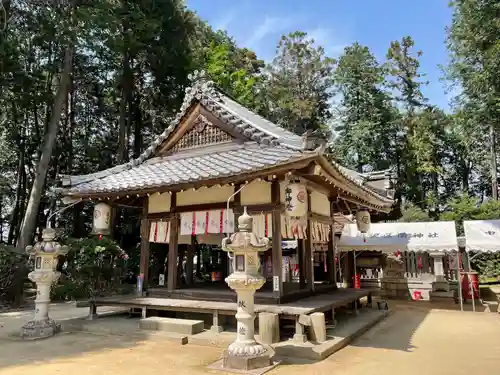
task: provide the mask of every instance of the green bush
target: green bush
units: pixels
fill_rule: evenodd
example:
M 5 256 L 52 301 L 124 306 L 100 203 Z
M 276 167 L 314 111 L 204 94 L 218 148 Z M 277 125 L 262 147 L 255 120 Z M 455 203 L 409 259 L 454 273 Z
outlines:
M 16 252 L 14 248 L 6 245 L 0 244 L 0 302 L 3 304 L 12 304 L 16 302 L 21 302 L 23 291 L 23 285 L 28 272 L 26 265 L 27 259 L 27 255 Z
M 52 289 L 53 300 L 72 300 L 107 295 L 118 292 L 121 286 L 121 282 L 127 268 L 128 255 L 111 239 L 104 237 L 101 239 L 95 236 L 77 239 L 68 239 L 65 243 L 70 249 L 64 260 L 61 270 L 62 274 L 58 284 Z

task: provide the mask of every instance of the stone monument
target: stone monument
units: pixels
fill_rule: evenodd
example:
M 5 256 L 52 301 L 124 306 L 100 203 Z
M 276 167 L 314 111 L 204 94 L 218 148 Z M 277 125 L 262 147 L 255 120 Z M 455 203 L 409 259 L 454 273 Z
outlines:
M 245 207 L 244 212 L 238 219 L 238 231 L 222 241 L 222 247 L 228 254 L 233 263 L 233 273 L 226 278 L 226 283 L 237 293 L 237 312 L 235 316 L 237 320 L 237 336 L 236 341 L 232 343 L 224 353 L 221 367 L 225 370 L 251 371 L 258 369 L 265 369 L 273 366 L 272 359 L 274 352 L 271 348 L 256 342 L 254 334 L 254 322 L 255 318 L 254 307 L 254 293 L 263 286 L 265 279 L 259 273 L 260 264 L 259 253 L 267 250 L 270 246 L 270 240 L 266 238 L 259 238 L 252 232 L 253 218 L 248 215 Z
M 48 316 L 48 311 L 50 300 L 50 293 L 52 284 L 56 283 L 60 276 L 60 273 L 56 271 L 58 260 L 58 256 L 64 255 L 68 252 L 68 248 L 55 241 L 56 233 L 54 229 L 50 228 L 45 228 L 42 233 L 42 241 L 38 242 L 33 246 L 28 246 L 25 251 L 35 258 L 35 269 L 28 276 L 30 280 L 36 283 L 37 289 L 35 303 L 35 307 L 34 318 L 22 327 L 21 336 L 26 339 L 33 339 L 46 338 L 52 336 L 60 330 L 60 325 Z
M 438 291 L 449 292 L 450 290 L 449 284 L 446 279 L 444 273 L 443 259 L 445 254 L 442 252 L 430 252 L 429 255 L 433 258 L 434 264 L 434 272 L 435 278 L 432 284 L 432 291 Z

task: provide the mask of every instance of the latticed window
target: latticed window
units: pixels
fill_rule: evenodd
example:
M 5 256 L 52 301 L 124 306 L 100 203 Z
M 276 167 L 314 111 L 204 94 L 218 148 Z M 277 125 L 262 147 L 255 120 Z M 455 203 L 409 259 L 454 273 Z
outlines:
M 196 120 L 194 127 L 183 136 L 172 149 L 173 152 L 187 149 L 191 149 L 203 146 L 228 142 L 232 140 L 232 136 L 219 128 L 220 127 L 215 126 L 202 115 L 200 115 Z

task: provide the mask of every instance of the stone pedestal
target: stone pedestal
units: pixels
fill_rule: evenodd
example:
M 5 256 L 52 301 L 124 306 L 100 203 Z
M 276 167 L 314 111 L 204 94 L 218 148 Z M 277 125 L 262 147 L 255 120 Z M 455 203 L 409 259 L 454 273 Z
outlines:
M 450 290 L 449 285 L 445 278 L 444 273 L 443 261 L 444 253 L 438 252 L 428 253 L 433 258 L 434 264 L 434 272 L 435 278 L 433 284 L 432 282 L 432 287 L 433 291 L 443 291 L 447 292 Z
M 55 237 L 55 231 L 51 228 L 45 228 L 42 234 L 43 241 L 37 243 L 33 246 L 28 246 L 26 250 L 29 255 L 35 257 L 35 270 L 28 275 L 29 279 L 35 283 L 37 287 L 37 292 L 35 302 L 35 310 L 33 319 L 22 327 L 21 336 L 26 339 L 37 339 L 50 337 L 60 331 L 60 325 L 50 318 L 48 314 L 51 287 L 60 278 L 60 273 L 56 271 L 58 256 L 66 254 L 68 250 L 65 246 L 61 246 L 58 242 L 54 241 Z
M 326 324 L 325 317 L 324 313 L 317 312 L 312 314 L 311 315 L 311 325 L 309 333 L 310 333 L 310 337 L 311 341 L 321 343 L 327 341 L 326 328 Z
M 383 271 L 383 276 L 380 280 L 381 286 L 381 293 L 384 298 L 404 299 L 408 298 L 408 282 L 405 276 L 405 270 L 403 262 L 399 258 L 389 255 L 386 260 L 386 264 Z
M 262 312 L 259 315 L 259 336 L 261 341 L 265 344 L 273 344 L 279 342 L 280 336 L 279 318 L 278 314 Z
M 223 356 L 223 360 L 222 367 L 228 369 L 233 369 L 247 371 L 268 367 L 272 365 L 269 355 L 260 355 L 250 356 L 252 355 L 239 356 L 233 355 L 229 350 L 225 350 Z
M 35 271 L 28 274 L 29 279 L 37 284 L 37 295 L 35 301 L 35 311 L 34 318 L 22 327 L 21 337 L 28 339 L 34 339 L 50 337 L 60 331 L 60 325 L 58 324 L 48 316 L 48 306 L 50 302 L 50 292 L 52 283 L 57 281 L 60 275 L 59 273 L 50 271 L 46 272 L 42 271 Z

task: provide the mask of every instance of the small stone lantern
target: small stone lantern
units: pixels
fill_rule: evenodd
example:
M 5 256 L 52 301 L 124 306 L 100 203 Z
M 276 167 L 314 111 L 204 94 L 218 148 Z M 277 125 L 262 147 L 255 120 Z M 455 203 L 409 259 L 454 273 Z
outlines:
M 21 337 L 28 339 L 33 339 L 44 338 L 52 336 L 59 331 L 60 327 L 57 323 L 48 316 L 48 309 L 50 301 L 50 293 L 52 284 L 56 283 L 60 276 L 60 272 L 56 271 L 58 260 L 58 256 L 67 254 L 69 249 L 55 241 L 56 231 L 51 228 L 45 228 L 42 233 L 42 241 L 26 248 L 27 253 L 35 258 L 35 270 L 29 273 L 28 277 L 32 281 L 36 283 L 37 289 L 35 303 L 35 311 L 34 318 L 22 327 Z
M 271 359 L 272 355 L 265 346 L 256 341 L 254 335 L 254 297 L 255 291 L 263 286 L 265 279 L 259 274 L 260 262 L 259 253 L 267 250 L 270 246 L 270 240 L 266 238 L 259 238 L 252 232 L 253 218 L 248 215 L 245 207 L 244 212 L 238 219 L 238 231 L 222 241 L 222 249 L 228 252 L 233 263 L 234 272 L 225 279 L 226 283 L 237 293 L 237 312 L 235 316 L 237 320 L 237 338 L 224 353 L 223 362 L 223 367 L 228 369 L 249 370 L 271 366 Z

